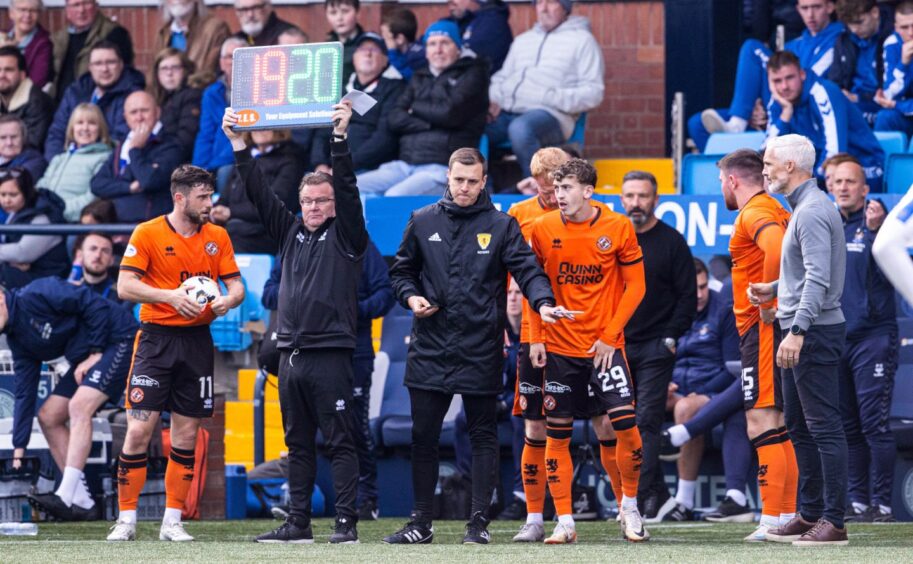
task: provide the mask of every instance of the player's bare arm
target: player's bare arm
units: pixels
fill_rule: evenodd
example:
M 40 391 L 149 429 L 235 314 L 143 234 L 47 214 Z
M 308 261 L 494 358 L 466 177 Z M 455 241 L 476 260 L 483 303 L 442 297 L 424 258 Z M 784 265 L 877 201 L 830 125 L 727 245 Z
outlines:
M 240 277 L 237 277 L 224 280 L 229 294 L 217 296 L 210 304 L 212 312 L 217 316 L 224 316 L 229 310 L 239 306 L 243 302 L 245 295 L 244 285 Z
M 180 287 L 172 290 L 166 290 L 153 287 L 143 282 L 136 273 L 122 272 L 118 284 L 119 295 L 123 300 L 138 303 L 164 303 L 170 305 L 183 317 L 187 319 L 192 319 L 198 316 L 204 308 L 188 295 L 185 290 Z

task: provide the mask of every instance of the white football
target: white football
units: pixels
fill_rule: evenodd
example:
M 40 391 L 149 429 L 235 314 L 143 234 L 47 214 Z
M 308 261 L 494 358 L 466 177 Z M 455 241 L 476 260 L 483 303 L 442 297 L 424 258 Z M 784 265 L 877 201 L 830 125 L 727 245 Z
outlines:
M 184 281 L 181 286 L 189 296 L 202 306 L 204 306 L 208 304 L 221 294 L 219 286 L 216 282 L 209 278 L 204 276 L 194 276 Z

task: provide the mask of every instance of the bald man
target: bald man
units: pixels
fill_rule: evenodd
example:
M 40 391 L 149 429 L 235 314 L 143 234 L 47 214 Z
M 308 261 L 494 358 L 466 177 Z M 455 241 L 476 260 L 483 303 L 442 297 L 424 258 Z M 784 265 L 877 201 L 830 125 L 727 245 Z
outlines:
M 95 196 L 112 201 L 115 205 L 118 222 L 133 223 L 145 221 L 166 213 L 171 209 L 170 174 L 181 163 L 182 149 L 175 139 L 162 132 L 161 111 L 153 97 L 144 91 L 137 91 L 128 96 L 124 104 L 124 117 L 130 130 L 125 140 L 117 143 L 108 163 L 98 171 L 91 181 L 91 190 Z

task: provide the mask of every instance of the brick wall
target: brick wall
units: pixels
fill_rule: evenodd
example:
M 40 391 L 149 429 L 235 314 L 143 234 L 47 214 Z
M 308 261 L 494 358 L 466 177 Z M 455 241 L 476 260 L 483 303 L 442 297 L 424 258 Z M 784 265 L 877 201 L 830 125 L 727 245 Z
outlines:
M 575 6 L 575 13 L 589 18 L 594 34 L 601 45 L 606 63 L 605 99 L 599 108 L 589 114 L 586 139 L 586 153 L 589 158 L 604 158 L 624 156 L 663 156 L 665 142 L 664 115 L 667 105 L 664 99 L 664 12 L 661 0 L 636 2 L 588 3 Z M 159 11 L 154 8 L 105 8 L 105 12 L 125 25 L 133 36 L 140 69 L 145 72 L 153 57 L 152 46 L 155 33 L 160 23 Z M 277 8 L 281 17 L 297 24 L 315 41 L 324 37 L 327 29 L 321 3 L 301 6 L 281 6 Z M 524 3 L 511 4 L 511 24 L 515 35 L 529 28 L 535 20 L 535 13 L 531 5 Z M 421 30 L 448 13 L 444 4 L 409 4 L 417 14 Z M 393 9 L 394 4 L 372 4 L 363 4 L 360 20 L 366 29 L 379 29 L 382 10 Z M 49 9 L 43 20 L 50 30 L 64 26 L 62 9 Z M 240 28 L 231 7 L 219 6 L 211 10 L 228 21 L 233 29 Z

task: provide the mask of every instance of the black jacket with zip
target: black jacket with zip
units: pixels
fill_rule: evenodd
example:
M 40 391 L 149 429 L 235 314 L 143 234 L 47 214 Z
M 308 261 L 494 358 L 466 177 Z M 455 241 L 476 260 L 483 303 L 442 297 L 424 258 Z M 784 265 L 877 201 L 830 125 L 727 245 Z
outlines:
M 416 295 L 424 297 L 440 310 L 427 318 L 414 318 L 404 384 L 413 388 L 472 395 L 497 395 L 503 391 L 504 333 L 507 319 L 506 312 L 508 273 L 517 281 L 523 293 L 537 311 L 542 305 L 555 303 L 549 280 L 541 268 L 514 218 L 494 208 L 487 191 L 483 190 L 475 204 L 462 208 L 454 203 L 448 189 L 441 201 L 412 212 L 390 274 L 395 296 L 408 309 L 408 298 Z
M 279 254 L 282 264 L 277 329 L 278 346 L 279 350 L 339 348 L 354 349 L 356 344 L 358 287 L 364 254 L 368 243 L 368 236 L 348 145 L 342 141 L 331 143 L 331 148 L 336 217 L 327 219 L 315 232 L 310 232 L 292 210 L 288 209 L 265 182 L 257 164 L 253 162 L 248 151 L 235 151 L 235 159 L 249 199 L 255 206 L 268 234 L 279 243 Z

